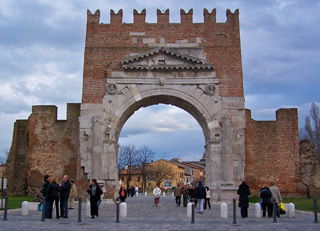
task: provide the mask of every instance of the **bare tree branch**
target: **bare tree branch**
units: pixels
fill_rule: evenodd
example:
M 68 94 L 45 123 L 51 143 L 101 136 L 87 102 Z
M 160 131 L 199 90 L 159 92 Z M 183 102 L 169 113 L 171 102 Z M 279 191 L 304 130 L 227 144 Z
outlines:
M 306 116 L 305 123 L 304 132 L 305 138 L 309 140 L 311 144 L 315 147 L 318 157 L 319 163 L 320 161 L 320 122 L 319 107 L 314 103 L 312 103 L 310 111 L 310 116 Z
M 157 184 L 158 185 L 166 179 L 169 178 L 174 178 L 175 176 L 176 175 L 171 166 L 167 161 L 160 159 L 160 160 L 154 163 L 148 165 L 148 168 L 149 178 L 153 178 L 154 182 L 155 180 Z
M 147 167 L 147 164 L 150 163 L 153 158 L 155 153 L 147 146 L 143 146 L 139 148 L 138 153 L 138 157 L 139 167 L 141 171 L 142 177 L 142 183 L 141 187 L 144 192 L 146 190 L 146 186 L 147 176 L 149 175 Z

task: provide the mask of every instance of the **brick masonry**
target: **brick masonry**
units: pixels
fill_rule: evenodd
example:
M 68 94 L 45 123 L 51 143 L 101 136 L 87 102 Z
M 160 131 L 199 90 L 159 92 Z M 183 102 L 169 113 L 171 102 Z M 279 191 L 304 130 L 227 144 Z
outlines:
M 111 9 L 110 24 L 106 24 L 100 23 L 100 12 L 98 9 L 93 15 L 88 9 L 87 16 L 87 23 L 84 66 L 82 103 L 101 103 L 106 91 L 106 78 L 111 75 L 111 71 L 121 70 L 121 60 L 133 53 L 141 53 L 149 50 L 152 45 L 151 39 L 158 45 L 163 43 L 172 44 L 173 47 L 180 47 L 178 41 L 197 44 L 204 48 L 207 60 L 214 64 L 217 76 L 221 77 L 220 92 L 221 96 L 232 97 L 243 97 L 243 85 L 239 21 L 239 11 L 237 10 L 233 13 L 227 9 L 227 21 L 224 23 L 216 23 L 216 11 L 208 12 L 205 8 L 204 13 L 204 23 L 192 23 L 193 13 L 192 9 L 187 13 L 182 9 L 180 13 L 181 19 L 181 23 L 169 23 L 169 10 L 162 14 L 158 9 L 157 17 L 158 23 L 145 23 L 146 13 L 145 9 L 140 13 L 134 10 L 134 23 L 122 23 L 122 18 L 123 14 L 121 9 L 116 15 Z
M 245 134 L 246 154 L 246 158 L 245 177 L 247 182 L 254 192 L 258 192 L 263 186 L 265 184 L 269 185 L 270 181 L 274 181 L 284 194 L 291 195 L 297 192 L 297 184 L 300 180 L 299 140 L 298 127 L 298 118 L 297 109 L 279 109 L 276 113 L 276 121 L 256 121 L 251 118 L 251 111 L 246 108 L 246 130 Z
M 165 44 L 169 47 L 178 48 L 190 46 L 203 48 L 207 60 L 214 64 L 216 76 L 220 78 L 219 92 L 221 97 L 244 97 L 242 71 L 239 20 L 239 11 L 232 12 L 227 10 L 227 21 L 223 23 L 216 23 L 216 11 L 208 12 L 205 8 L 204 13 L 204 23 L 193 23 L 192 18 L 193 11 L 186 12 L 181 10 L 181 23 L 169 23 L 169 10 L 157 12 L 157 23 L 145 23 L 146 13 L 144 9 L 140 14 L 134 9 L 134 23 L 122 23 L 123 13 L 121 9 L 117 14 L 111 9 L 110 24 L 100 23 L 100 13 L 99 9 L 93 14 L 88 10 L 87 15 L 87 22 L 84 63 L 82 102 L 88 104 L 102 103 L 103 99 L 106 94 L 106 81 L 113 71 L 122 70 L 121 60 L 133 54 L 144 52 L 152 48 Z M 28 120 L 19 120 L 15 121 L 12 144 L 6 165 L 6 174 L 8 178 L 8 192 L 18 194 L 28 189 L 30 195 L 40 188 L 44 174 L 51 174 L 61 179 L 63 175 L 67 174 L 76 181 L 80 195 L 84 195 L 88 182 L 87 177 L 80 164 L 79 151 L 79 126 L 80 104 L 67 104 L 67 120 L 63 121 L 57 120 L 57 108 L 53 106 L 33 106 L 31 115 Z M 245 178 L 255 195 L 264 184 L 274 181 L 278 185 L 283 193 L 289 195 L 303 195 L 306 190 L 299 190 L 300 172 L 299 139 L 297 109 L 278 109 L 276 121 L 256 121 L 252 119 L 250 110 L 245 111 L 246 122 L 245 137 Z M 111 187 L 106 191 L 113 195 L 115 189 Z

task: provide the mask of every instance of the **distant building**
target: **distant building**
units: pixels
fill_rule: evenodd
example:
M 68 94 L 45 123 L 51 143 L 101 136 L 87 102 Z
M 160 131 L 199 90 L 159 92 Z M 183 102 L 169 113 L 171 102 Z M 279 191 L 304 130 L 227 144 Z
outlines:
M 169 161 L 171 162 L 182 167 L 184 167 L 184 184 L 187 185 L 192 185 L 196 186 L 197 183 L 201 180 L 205 181 L 205 166 L 197 162 L 185 162 L 178 158 L 174 158 Z

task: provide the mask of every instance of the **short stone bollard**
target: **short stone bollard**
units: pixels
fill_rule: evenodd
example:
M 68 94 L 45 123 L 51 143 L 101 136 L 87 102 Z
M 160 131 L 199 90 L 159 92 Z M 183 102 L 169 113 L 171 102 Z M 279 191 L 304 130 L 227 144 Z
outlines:
M 147 192 L 145 192 L 145 196 L 147 196 Z
M 91 209 L 90 202 L 87 202 L 86 207 L 86 216 L 91 216 Z
M 192 202 L 189 202 L 187 205 L 187 217 L 190 218 L 191 218 L 192 214 Z
M 166 196 L 165 192 L 163 192 L 163 196 Z
M 221 205 L 221 218 L 228 218 L 228 207 L 227 203 L 223 202 Z
M 28 216 L 29 209 L 29 205 L 27 204 L 30 204 L 26 201 L 24 201 L 22 202 L 21 211 L 21 215 L 24 216 Z
M 293 203 L 289 203 L 288 210 L 289 219 L 290 218 L 295 218 L 295 205 Z
M 262 211 L 260 203 L 255 203 L 255 217 L 257 218 L 261 218 L 262 216 Z
M 120 205 L 120 217 L 127 217 L 127 204 L 124 202 L 123 201 Z

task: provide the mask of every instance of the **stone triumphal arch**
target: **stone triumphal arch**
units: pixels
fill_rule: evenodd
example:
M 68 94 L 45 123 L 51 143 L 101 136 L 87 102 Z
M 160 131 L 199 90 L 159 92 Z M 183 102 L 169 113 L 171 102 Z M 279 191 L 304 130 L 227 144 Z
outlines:
M 229 199 L 235 197 L 237 185 L 245 179 L 256 196 L 264 184 L 274 181 L 284 194 L 291 195 L 305 195 L 308 191 L 300 165 L 304 166 L 299 153 L 299 142 L 297 109 L 279 109 L 276 113 L 276 121 L 256 121 L 252 119 L 250 110 L 244 108 L 244 99 L 239 22 L 239 11 L 226 10 L 226 22 L 216 22 L 216 11 L 203 10 L 204 21 L 200 23 L 193 22 L 193 9 L 188 12 L 180 11 L 180 23 L 169 22 L 169 9 L 164 12 L 157 10 L 157 23 L 146 23 L 146 11 L 133 11 L 133 23 L 123 23 L 123 12 L 110 10 L 110 23 L 100 23 L 100 10 L 93 13 L 87 11 L 87 20 L 83 75 L 82 103 L 67 103 L 67 120 L 57 120 L 57 107 L 52 105 L 37 105 L 32 107 L 32 112 L 28 119 L 15 121 L 12 143 L 4 171 L 8 179 L 8 194 L 28 193 L 32 195 L 41 187 L 44 175 L 48 174 L 60 178 L 67 174 L 76 181 L 79 195 L 85 196 L 89 181 L 94 178 L 105 184 L 105 197 L 115 198 L 118 185 L 117 160 L 118 139 L 122 127 L 129 117 L 139 108 L 160 103 L 175 105 L 190 113 L 198 122 L 202 128 L 205 140 L 206 172 L 206 183 L 212 190 L 214 199 Z
M 202 47 L 183 47 L 179 49 L 173 49 L 165 43 L 160 46 L 125 58 L 121 62 L 121 70 L 112 72 L 110 76 L 105 79 L 106 93 L 101 103 L 85 103 L 81 104 L 80 128 L 80 147 L 81 163 L 89 180 L 94 178 L 105 181 L 107 186 L 117 188 L 118 184 L 117 159 L 119 134 L 125 122 L 139 108 L 161 103 L 174 105 L 183 109 L 191 114 L 198 122 L 202 128 L 205 139 L 206 171 L 206 185 L 210 186 L 215 193 L 216 197 L 229 197 L 228 193 L 234 193 L 235 187 L 244 177 L 244 129 L 245 125 L 244 112 L 244 101 L 242 97 L 222 97 L 219 90 L 221 79 L 216 75 L 215 66 L 207 58 Z

